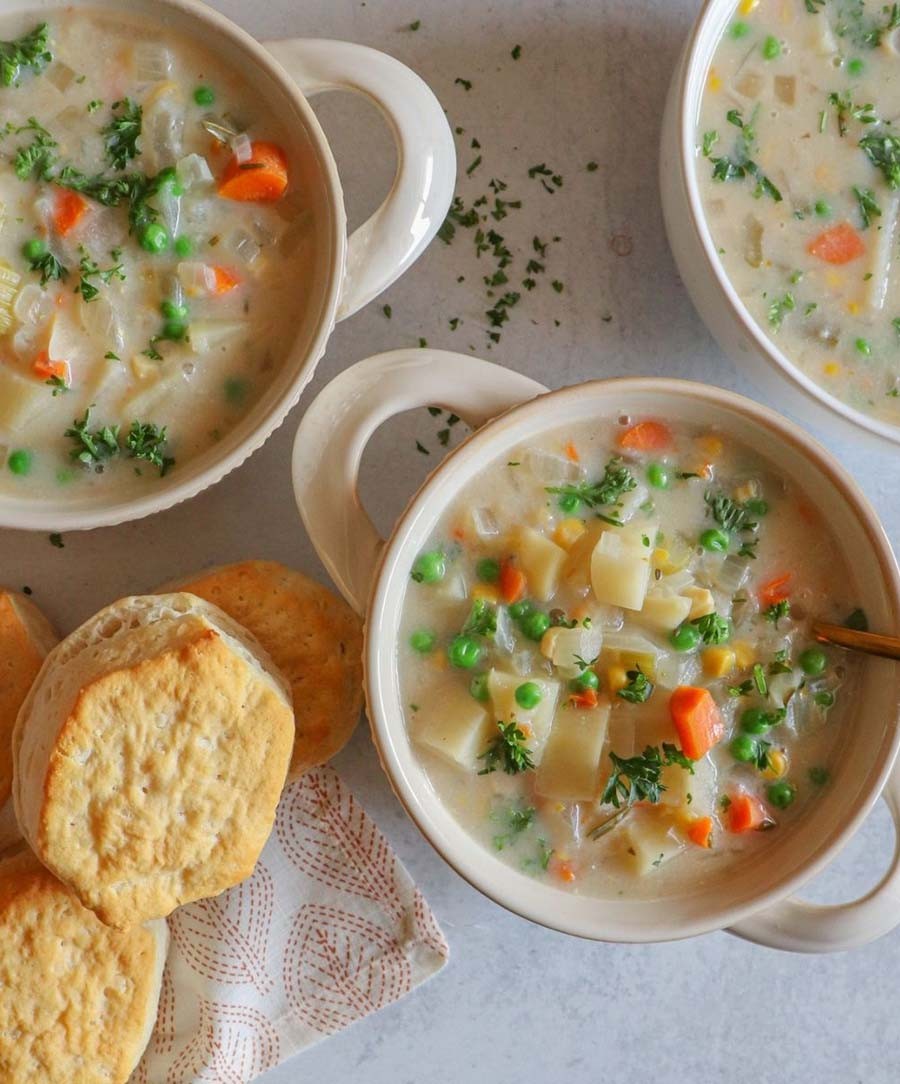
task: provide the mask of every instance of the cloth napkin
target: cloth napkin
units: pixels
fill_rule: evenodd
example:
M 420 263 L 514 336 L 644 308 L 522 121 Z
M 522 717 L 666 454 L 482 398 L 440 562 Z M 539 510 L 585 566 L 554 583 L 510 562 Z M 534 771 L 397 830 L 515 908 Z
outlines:
M 448 946 L 426 902 L 376 826 L 358 804 L 335 771 L 326 767 L 311 771 L 287 787 L 280 802 L 275 828 L 252 877 L 221 896 L 186 906 L 169 917 L 171 939 L 156 1027 L 145 1055 L 130 1084 L 245 1084 L 298 1052 L 401 997 L 441 969 L 448 959 Z

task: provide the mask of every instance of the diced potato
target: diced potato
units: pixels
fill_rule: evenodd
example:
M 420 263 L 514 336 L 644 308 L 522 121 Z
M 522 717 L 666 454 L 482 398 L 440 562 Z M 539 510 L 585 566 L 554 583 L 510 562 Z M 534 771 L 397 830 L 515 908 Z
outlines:
M 604 639 L 602 658 L 604 664 L 619 664 L 627 670 L 641 669 L 651 681 L 656 675 L 657 664 L 661 653 L 659 648 L 647 638 L 636 634 L 626 632 L 624 633 L 607 633 Z
M 671 595 L 660 593 L 650 593 L 646 598 L 638 618 L 640 622 L 659 632 L 670 632 L 682 624 L 688 617 L 692 604 L 690 599 L 679 595 Z
M 757 659 L 757 652 L 755 647 L 750 642 L 742 640 L 737 640 L 732 642 L 731 647 L 735 654 L 736 665 L 743 669 L 747 669 L 751 667 Z
M 538 794 L 564 802 L 587 801 L 596 798 L 600 780 L 600 761 L 609 720 L 610 706 L 607 700 L 594 708 L 582 711 L 567 706 L 557 711 L 535 779 L 535 789 Z
M 726 646 L 712 646 L 705 649 L 702 653 L 703 672 L 709 677 L 718 678 L 724 677 L 733 672 L 736 664 L 736 656 L 734 650 Z
M 627 852 L 628 864 L 635 874 L 643 876 L 653 872 L 680 853 L 685 845 L 676 833 L 673 824 L 662 811 L 649 809 L 643 810 L 633 810 L 625 825 L 624 833 Z
M 691 606 L 688 619 L 694 620 L 715 612 L 715 601 L 711 591 L 707 589 L 698 587 L 689 587 L 684 590 L 684 595 L 691 600 Z
M 606 668 L 606 687 L 611 695 L 615 695 L 619 689 L 624 688 L 628 683 L 626 668 L 617 663 L 611 665 Z
M 541 652 L 552 661 L 554 665 L 566 671 L 581 672 L 582 666 L 576 661 L 577 657 L 587 662 L 596 659 L 600 652 L 603 640 L 603 629 L 592 624 L 588 629 L 578 625 L 574 628 L 557 628 L 548 630 L 541 642 Z
M 517 532 L 513 543 L 517 553 L 520 566 L 527 578 L 530 594 L 539 601 L 548 601 L 556 592 L 560 576 L 568 555 L 565 550 L 531 528 L 524 527 Z
M 49 404 L 48 391 L 40 381 L 26 378 L 8 369 L 0 367 L 0 429 L 15 433 L 25 428 Z
M 666 788 L 661 794 L 661 803 L 670 807 L 678 808 L 695 816 L 710 816 L 715 812 L 716 800 L 716 771 L 709 757 L 707 756 L 694 763 L 694 774 L 677 765 L 671 765 L 664 768 L 661 773 L 661 782 Z
M 562 548 L 568 551 L 586 531 L 586 524 L 578 518 L 568 518 L 558 524 L 554 532 L 553 541 Z
M 463 768 L 472 770 L 477 764 L 477 758 L 487 747 L 494 729 L 494 723 L 487 710 L 456 682 L 449 682 L 434 691 L 429 703 L 422 705 L 413 718 L 411 729 L 414 740 Z
M 775 76 L 774 83 L 775 95 L 778 100 L 784 104 L 791 106 L 795 105 L 796 97 L 796 76 Z
M 493 720 L 507 722 L 514 719 L 519 726 L 531 731 L 527 743 L 536 764 L 540 762 L 551 726 L 559 694 L 559 682 L 532 676 L 515 675 L 492 669 L 488 678 L 488 684 Z M 516 702 L 515 691 L 525 680 L 534 682 L 541 689 L 542 699 L 534 709 L 524 709 Z
M 603 532 L 591 556 L 591 583 L 594 594 L 599 602 L 632 610 L 641 610 L 645 599 L 650 577 L 651 546 L 642 544 L 644 536 L 652 540 L 656 533 L 656 528 L 647 527 L 643 534 L 638 534 L 636 541 L 633 533 L 617 530 L 607 530 Z
M 596 524 L 586 528 L 584 533 L 574 542 L 569 550 L 562 574 L 563 580 L 572 588 L 587 587 L 590 583 L 591 555 L 604 530 L 603 526 Z

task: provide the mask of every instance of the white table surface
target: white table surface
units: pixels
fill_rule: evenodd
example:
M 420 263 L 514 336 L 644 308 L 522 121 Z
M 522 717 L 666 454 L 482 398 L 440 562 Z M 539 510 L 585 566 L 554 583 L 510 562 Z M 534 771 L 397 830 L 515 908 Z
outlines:
M 524 253 L 533 234 L 561 236 L 549 257 L 547 282 L 521 305 L 489 357 L 555 386 L 604 375 L 667 373 L 755 393 L 706 333 L 676 275 L 664 234 L 656 183 L 659 125 L 668 78 L 699 0 L 215 0 L 215 5 L 259 37 L 309 36 L 345 38 L 388 51 L 414 67 L 435 88 L 454 126 L 460 125 L 460 191 L 470 203 L 496 175 L 525 205 L 497 227 Z M 773 953 L 721 933 L 669 946 L 628 947 L 585 943 L 532 926 L 491 904 L 446 867 L 405 817 L 381 772 L 363 727 L 336 765 L 387 835 L 434 908 L 451 945 L 451 963 L 436 979 L 407 998 L 265 1076 L 265 1083 L 363 1081 L 367 1084 L 593 1083 L 601 1079 L 728 1081 L 732 1083 L 896 1081 L 900 1072 L 897 1020 L 900 931 L 857 953 L 815 958 Z M 46 537 L 0 531 L 0 569 L 5 583 L 32 586 L 37 602 L 66 630 L 114 597 L 142 590 L 203 565 L 253 556 L 275 557 L 324 578 L 296 515 L 289 486 L 289 451 L 298 419 L 312 395 L 345 366 L 372 353 L 428 339 L 429 345 L 484 353 L 483 299 L 469 235 L 449 247 L 437 241 L 407 276 L 378 301 L 336 330 L 312 388 L 281 431 L 239 471 L 201 497 L 153 520 L 65 538 L 65 549 L 52 548 Z M 376 207 L 394 169 L 390 141 L 368 105 L 334 95 L 317 107 L 338 155 L 353 220 Z M 384 530 L 438 454 L 435 421 L 421 411 L 385 426 L 368 451 L 364 472 L 365 500 Z M 807 894 L 835 903 L 862 894 L 886 865 L 893 841 L 889 818 L 881 806 L 832 868 Z M 893 539 L 900 529 L 895 464 L 822 434 L 876 504 Z M 527 176 L 527 167 L 543 162 L 564 175 L 563 188 L 552 198 Z M 471 137 L 480 141 L 483 165 L 468 179 Z M 417 438 L 432 450 L 428 459 L 414 450 Z M 548 287 L 552 277 L 566 285 L 559 296 Z M 473 81 L 469 92 L 453 82 L 458 76 Z M 454 333 L 447 323 L 455 315 L 464 322 Z

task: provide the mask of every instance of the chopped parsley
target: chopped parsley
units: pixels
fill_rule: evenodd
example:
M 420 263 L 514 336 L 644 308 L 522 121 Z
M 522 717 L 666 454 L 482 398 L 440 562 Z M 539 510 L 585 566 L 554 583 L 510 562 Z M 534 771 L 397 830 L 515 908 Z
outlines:
M 165 455 L 164 450 L 167 439 L 167 428 L 151 423 L 133 421 L 125 440 L 125 446 L 131 458 L 147 461 L 158 469 L 161 478 L 175 465 L 175 459 Z
M 889 188 L 893 190 L 900 188 L 900 137 L 890 134 L 883 133 L 877 134 L 865 135 L 858 144 L 874 167 L 880 169 Z
M 882 212 L 871 189 L 854 186 L 853 191 L 858 203 L 863 229 L 869 228 L 873 217 L 880 217 Z
M 24 69 L 29 69 L 35 74 L 39 74 L 53 59 L 49 46 L 49 31 L 47 23 L 41 23 L 30 32 L 12 41 L 0 41 L 0 85 L 10 87 L 16 83 Z
M 873 112 L 874 107 L 870 102 L 863 105 L 855 105 L 852 101 L 848 90 L 840 93 L 832 92 L 827 96 L 827 101 L 835 109 L 838 125 L 838 130 L 841 137 L 845 136 L 848 130 L 849 119 L 853 119 L 864 125 L 876 123 L 877 119 Z
M 716 645 L 727 642 L 731 636 L 731 621 L 715 613 L 711 613 L 695 619 L 691 622 L 698 630 L 704 643 L 710 645 Z
M 52 178 L 52 170 L 56 160 L 55 152 L 58 145 L 49 132 L 32 116 L 26 125 L 17 127 L 8 125 L 3 131 L 3 135 L 33 132 L 34 136 L 31 143 L 18 149 L 13 163 L 16 176 L 23 182 L 35 177 L 46 182 Z
M 635 670 L 629 670 L 626 675 L 628 680 L 627 684 L 616 692 L 619 697 L 631 703 L 644 703 L 649 699 L 654 689 L 653 685 L 639 667 Z
M 780 620 L 789 616 L 791 607 L 789 599 L 782 599 L 766 608 L 763 612 L 763 615 L 766 620 L 774 624 L 777 629 Z
M 511 56 L 513 60 L 517 60 L 521 57 L 522 53 L 522 45 L 516 44 L 511 51 Z
M 497 629 L 497 608 L 485 599 L 475 599 L 468 617 L 460 633 L 465 636 L 478 635 L 492 639 Z
M 105 425 L 93 431 L 90 426 L 92 407 L 87 407 L 82 419 L 75 419 L 72 426 L 64 431 L 64 436 L 75 444 L 70 453 L 71 458 L 87 466 L 101 464 L 119 453 L 119 425 Z
M 677 765 L 693 774 L 695 763 L 673 744 L 663 743 L 662 750 L 657 746 L 647 746 L 642 754 L 627 758 L 621 757 L 610 750 L 611 772 L 601 797 L 601 803 L 613 805 L 617 810 L 625 811 L 638 802 L 659 803 L 662 793 L 667 789 L 661 781 L 661 772 L 664 767 Z M 598 826 L 589 833 L 590 838 L 598 838 L 618 818 L 614 817 Z
M 603 478 L 594 483 L 583 482 L 556 487 L 547 487 L 547 492 L 572 501 L 578 500 L 591 508 L 606 507 L 618 504 L 626 493 L 636 489 L 637 482 L 621 458 L 617 456 L 610 459 L 606 465 Z
M 479 775 L 491 774 L 500 766 L 506 774 L 517 774 L 535 768 L 531 752 L 527 747 L 525 734 L 513 720 L 508 723 L 497 721 L 498 734 L 478 759 L 484 761 L 484 767 L 478 771 Z
M 792 293 L 786 292 L 782 298 L 774 300 L 770 305 L 768 311 L 768 323 L 775 331 L 780 329 L 787 314 L 794 311 L 796 307 L 795 299 Z
M 53 253 L 48 250 L 29 259 L 30 270 L 41 274 L 40 282 L 43 287 L 50 281 L 61 281 L 68 277 L 68 270 Z
M 113 168 L 120 171 L 125 169 L 129 161 L 135 158 L 140 152 L 137 142 L 142 132 L 142 107 L 130 98 L 125 98 L 114 103 L 112 107 L 112 119 L 102 130 L 108 159 Z
M 561 174 L 555 172 L 544 163 L 540 163 L 529 168 L 527 172 L 530 179 L 539 179 L 544 190 L 553 195 L 563 184 L 563 178 Z
M 104 285 L 108 285 L 113 278 L 124 280 L 126 276 L 123 270 L 123 265 L 119 263 L 107 269 L 101 269 L 93 260 L 82 246 L 81 250 L 82 256 L 80 263 L 81 278 L 75 292 L 80 294 L 84 302 L 88 303 L 96 299 L 99 294 L 99 288 L 90 280 L 98 278 Z

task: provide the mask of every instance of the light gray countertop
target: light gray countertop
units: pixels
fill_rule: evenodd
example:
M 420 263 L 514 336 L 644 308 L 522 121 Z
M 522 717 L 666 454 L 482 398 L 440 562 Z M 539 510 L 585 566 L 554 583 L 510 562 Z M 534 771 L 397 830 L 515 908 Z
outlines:
M 104 603 L 206 565 L 252 556 L 274 557 L 325 578 L 294 511 L 289 475 L 290 444 L 305 403 L 337 372 L 365 356 L 426 338 L 430 346 L 476 352 L 555 386 L 606 375 L 665 373 L 755 393 L 706 333 L 676 275 L 664 234 L 656 181 L 659 126 L 669 74 L 699 4 L 696 0 L 215 0 L 215 5 L 260 38 L 299 36 L 345 38 L 386 50 L 411 65 L 433 86 L 460 134 L 460 192 L 469 204 L 497 176 L 524 205 L 496 227 L 523 253 L 533 235 L 561 237 L 548 254 L 546 281 L 515 310 L 498 346 L 486 353 L 480 268 L 468 234 L 449 247 L 437 241 L 414 268 L 381 299 L 336 330 L 313 386 L 285 426 L 241 469 L 209 493 L 152 520 L 65 539 L 65 550 L 52 548 L 45 536 L 0 532 L 1 579 L 14 586 L 27 584 L 61 627 L 70 628 Z M 451 963 L 436 979 L 406 999 L 331 1039 L 263 1078 L 269 1084 L 299 1080 L 388 1084 L 595 1082 L 601 1079 L 727 1081 L 731 1083 L 892 1081 L 900 1079 L 896 979 L 900 969 L 900 931 L 855 954 L 813 958 L 778 954 L 721 934 L 667 946 L 630 947 L 583 943 L 531 925 L 491 904 L 444 865 L 403 814 L 379 768 L 367 732 L 362 727 L 336 765 L 390 840 L 435 910 L 451 946 Z M 316 104 L 336 151 L 354 221 L 373 209 L 387 190 L 393 166 L 389 138 L 368 105 L 341 95 Z M 423 410 L 388 424 L 366 452 L 364 498 L 381 528 L 386 529 L 440 452 L 434 420 Z M 885 868 L 893 841 L 889 818 L 881 806 L 833 867 L 809 892 L 810 898 L 837 901 L 859 896 Z M 822 434 L 879 509 L 891 538 L 900 531 L 895 464 Z M 526 172 L 540 162 L 563 174 L 563 187 L 551 197 Z M 469 178 L 463 173 L 479 152 L 484 160 Z M 415 452 L 416 438 L 430 449 L 428 457 Z M 554 277 L 565 285 L 559 295 L 548 284 Z

